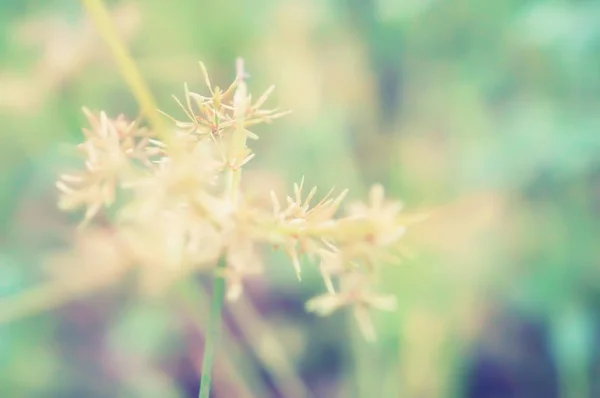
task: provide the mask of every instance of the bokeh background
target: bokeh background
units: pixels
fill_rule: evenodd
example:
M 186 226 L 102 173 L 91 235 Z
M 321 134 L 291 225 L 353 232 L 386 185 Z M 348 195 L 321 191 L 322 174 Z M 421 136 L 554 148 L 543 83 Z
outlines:
M 370 184 L 380 182 L 412 212 L 426 211 L 432 216 L 409 231 L 410 255 L 399 267 L 387 269 L 382 288 L 399 296 L 398 312 L 376 315 L 379 338 L 376 344 L 363 343 L 347 313 L 319 319 L 303 311 L 304 300 L 323 290 L 318 274 L 307 263 L 304 282 L 298 283 L 285 257 L 270 253 L 267 277 L 251 282 L 245 300 L 227 307 L 226 326 L 215 369 L 215 397 L 370 397 L 577 398 L 600 397 L 600 105 L 600 2 L 589 0 L 371 0 L 144 1 L 106 1 L 116 26 L 163 110 L 178 114 L 171 94 L 182 95 L 184 81 L 197 90 L 204 90 L 198 60 L 205 62 L 214 81 L 224 86 L 233 78 L 235 57 L 246 58 L 250 89 L 257 94 L 273 83 L 278 87 L 268 104 L 294 110 L 291 115 L 261 129 L 248 179 L 257 186 L 289 186 L 305 175 L 308 183 L 322 187 L 348 187 L 352 198 L 364 197 Z M 45 261 L 54 251 L 70 246 L 76 219 L 57 211 L 54 181 L 59 170 L 70 162 L 68 146 L 78 141 L 85 122 L 81 106 L 136 118 L 140 112 L 109 51 L 80 3 L 74 0 L 0 1 L 0 312 L 9 313 L 22 304 L 30 310 L 0 325 L 0 397 L 144 397 L 179 398 L 196 396 L 208 299 L 204 290 L 183 301 L 176 293 L 157 297 L 141 294 L 130 280 L 68 300 L 42 296 L 51 277 Z

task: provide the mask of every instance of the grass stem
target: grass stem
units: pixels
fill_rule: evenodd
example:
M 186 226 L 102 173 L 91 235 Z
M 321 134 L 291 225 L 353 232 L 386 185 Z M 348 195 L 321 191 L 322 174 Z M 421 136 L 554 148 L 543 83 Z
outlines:
M 213 282 L 213 289 L 211 301 L 210 316 L 205 339 L 205 345 L 202 364 L 202 371 L 199 394 L 199 398 L 209 398 L 212 381 L 212 370 L 216 348 L 219 339 L 221 326 L 221 315 L 225 289 L 225 279 L 216 273 Z M 226 263 L 226 256 L 222 255 L 217 266 L 217 271 L 224 268 Z
M 156 134 L 162 137 L 165 133 L 165 124 L 158 114 L 155 100 L 137 67 L 126 46 L 119 36 L 112 21 L 109 13 L 102 0 L 82 0 L 83 5 L 87 10 L 93 21 L 100 35 L 111 51 L 125 82 L 134 96 L 140 107 L 143 113 L 156 130 Z

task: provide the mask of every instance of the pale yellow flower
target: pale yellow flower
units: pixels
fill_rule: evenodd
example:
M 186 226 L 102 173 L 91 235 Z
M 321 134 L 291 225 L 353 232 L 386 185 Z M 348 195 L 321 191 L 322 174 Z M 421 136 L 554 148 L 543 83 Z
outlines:
M 135 123 L 128 122 L 121 116 L 111 121 L 103 111 L 97 117 L 88 110 L 83 109 L 91 126 L 91 129 L 83 129 L 86 140 L 78 146 L 85 156 L 85 170 L 61 175 L 59 180 L 56 184 L 61 193 L 59 205 L 63 210 L 72 210 L 82 207 L 86 207 L 84 221 L 89 221 L 104 206 L 108 206 L 114 203 L 116 192 L 120 178 L 128 173 L 132 160 L 147 162 L 152 153 L 145 150 L 147 142 L 146 132 L 138 128 Z
M 269 122 L 287 112 L 261 109 L 272 91 L 272 86 L 254 102 L 248 91 L 242 60 L 238 60 L 236 80 L 224 91 L 212 85 L 204 66 L 200 64 L 209 95 L 205 96 L 192 92 L 184 85 L 185 97 L 183 101 L 176 100 L 187 118 L 184 122 L 168 116 L 174 123 L 173 131 L 163 142 L 151 138 L 151 133 L 120 117 L 111 121 L 103 112 L 98 117 L 86 111 L 91 127 L 84 131 L 85 141 L 80 146 L 85 157 L 85 170 L 63 175 L 57 185 L 63 193 L 60 203 L 65 210 L 86 207 L 85 222 L 103 207 L 114 204 L 117 190 L 123 189 L 124 204 L 118 210 L 113 220 L 113 235 L 127 261 L 117 262 L 120 270 L 134 265 L 139 271 L 141 284 L 145 291 L 160 292 L 176 280 L 198 270 L 211 271 L 226 281 L 228 300 L 235 300 L 241 297 L 246 279 L 264 272 L 260 247 L 269 245 L 282 247 L 290 258 L 298 278 L 301 274 L 300 257 L 305 254 L 309 262 L 318 262 L 327 293 L 308 301 L 307 309 L 323 316 L 350 305 L 363 335 L 370 340 L 376 337 L 369 313 L 371 309 L 394 310 L 395 297 L 372 292 L 372 281 L 383 265 L 399 262 L 395 252 L 406 228 L 398 222 L 402 204 L 386 199 L 382 185 L 372 186 L 367 203 L 358 202 L 350 205 L 346 216 L 340 218 L 336 214 L 348 191 L 333 195 L 333 189 L 313 205 L 318 189 L 314 187 L 304 195 L 304 177 L 282 204 L 272 191 L 270 209 L 262 197 L 241 184 L 242 169 L 255 156 L 247 144 L 248 139 L 259 139 L 248 127 L 258 123 Z
M 388 245 L 397 242 L 404 234 L 406 230 L 404 226 L 398 224 L 397 219 L 399 214 L 403 207 L 401 203 L 396 201 L 386 200 L 383 186 L 379 184 L 375 184 L 371 189 L 369 193 L 369 201 L 366 203 L 356 202 L 349 205 L 347 211 L 351 218 L 355 219 L 364 220 L 371 226 L 371 230 L 367 238 L 377 245 Z
M 369 313 L 369 309 L 377 309 L 387 311 L 393 311 L 396 307 L 396 298 L 391 295 L 386 295 L 374 293 L 368 289 L 367 280 L 364 274 L 353 272 L 344 275 L 341 281 L 342 286 L 340 292 L 335 294 L 329 293 L 313 298 L 306 303 L 307 310 L 321 316 L 327 316 L 344 307 L 351 306 L 355 317 L 361 331 L 367 340 L 373 341 L 376 337 L 374 328 Z
M 282 208 L 279 201 L 273 192 L 271 196 L 273 204 L 273 213 L 278 222 L 283 246 L 290 257 L 298 278 L 300 279 L 301 272 L 299 254 L 315 252 L 321 245 L 314 241 L 319 238 L 315 231 L 327 224 L 331 223 L 334 215 L 348 191 L 346 189 L 336 197 L 332 198 L 333 189 L 315 205 L 311 207 L 310 203 L 316 193 L 317 188 L 313 187 L 304 200 L 302 197 L 303 179 L 300 184 L 294 184 L 294 197 L 287 197 L 287 208 Z
M 240 84 L 247 76 L 238 76 L 224 92 L 218 87 L 213 88 L 204 64 L 200 63 L 201 69 L 211 96 L 204 96 L 189 90 L 187 84 L 184 85 L 185 104 L 175 97 L 174 98 L 185 114 L 189 121 L 180 121 L 163 112 L 163 114 L 173 121 L 178 128 L 189 133 L 201 135 L 209 135 L 213 138 L 221 137 L 226 129 L 230 128 L 238 123 L 249 139 L 259 139 L 254 133 L 245 128 L 260 123 L 270 123 L 275 119 L 285 115 L 288 111 L 280 111 L 276 109 L 266 110 L 261 108 L 273 91 L 275 86 L 269 87 L 253 105 L 244 85 L 242 90 L 238 89 Z

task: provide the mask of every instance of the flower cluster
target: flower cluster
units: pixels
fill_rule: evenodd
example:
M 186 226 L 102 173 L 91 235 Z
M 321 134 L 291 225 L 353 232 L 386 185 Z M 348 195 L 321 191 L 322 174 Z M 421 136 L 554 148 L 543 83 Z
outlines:
M 88 223 L 105 207 L 114 206 L 113 234 L 127 259 L 123 264 L 135 264 L 141 271 L 143 287 L 152 290 L 160 290 L 176 279 L 197 270 L 211 270 L 227 280 L 227 299 L 234 300 L 241 296 L 245 278 L 264 272 L 260 249 L 270 246 L 280 247 L 288 254 L 297 276 L 301 278 L 301 255 L 318 265 L 327 293 L 309 300 L 307 309 L 323 316 L 345 306 L 351 306 L 365 337 L 372 340 L 376 336 L 368 313 L 371 308 L 394 310 L 395 298 L 372 291 L 374 279 L 382 265 L 398 262 L 398 244 L 405 230 L 398 220 L 401 204 L 385 199 L 383 188 L 377 184 L 371 189 L 368 203 L 351 203 L 340 217 L 339 210 L 347 191 L 334 194 L 333 189 L 319 199 L 316 186 L 304 196 L 304 181 L 294 186 L 293 194 L 283 202 L 271 191 L 271 207 L 245 194 L 240 183 L 242 169 L 255 155 L 246 143 L 259 137 L 250 130 L 255 124 L 271 122 L 287 112 L 262 108 L 274 87 L 269 89 L 254 102 L 248 93 L 243 65 L 239 60 L 236 79 L 225 91 L 213 86 L 204 67 L 200 64 L 210 94 L 206 96 L 190 91 L 185 84 L 183 101 L 175 98 L 185 116 L 184 121 L 165 114 L 172 122 L 172 131 L 158 135 L 122 118 L 110 119 L 104 112 L 97 115 L 85 110 L 91 127 L 84 130 L 86 140 L 79 146 L 86 162 L 83 170 L 62 175 L 56 186 L 61 190 L 60 206 L 67 211 L 84 207 L 84 222 Z

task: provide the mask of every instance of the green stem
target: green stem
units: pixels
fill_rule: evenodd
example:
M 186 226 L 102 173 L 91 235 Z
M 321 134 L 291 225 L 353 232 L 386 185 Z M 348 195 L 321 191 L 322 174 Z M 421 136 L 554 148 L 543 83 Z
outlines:
M 157 110 L 156 102 L 149 88 L 143 78 L 135 62 L 117 31 L 114 25 L 110 14 L 102 0 L 82 0 L 82 3 L 89 13 L 101 37 L 110 49 L 120 71 L 126 83 L 140 106 L 142 111 L 156 130 L 156 134 L 164 138 L 166 134 L 165 124 L 158 114 Z
M 223 303 L 225 288 L 225 279 L 217 273 L 214 275 L 209 323 L 205 338 L 205 344 L 203 356 L 201 381 L 200 384 L 199 398 L 209 398 L 212 381 L 212 369 L 214 360 L 215 350 L 218 343 L 218 339 L 220 335 L 221 323 L 221 312 Z M 217 268 L 217 272 L 225 267 L 225 254 L 220 259 Z
M 379 358 L 376 352 L 377 346 L 374 344 L 367 343 L 365 339 L 356 326 L 356 320 L 352 312 L 348 310 L 347 319 L 350 331 L 350 339 L 353 364 L 353 388 L 355 392 L 353 396 L 356 398 L 367 398 L 376 396 L 380 396 L 378 389 L 380 386 L 378 378 L 371 377 L 373 374 L 377 374 L 382 370 L 380 366 Z

